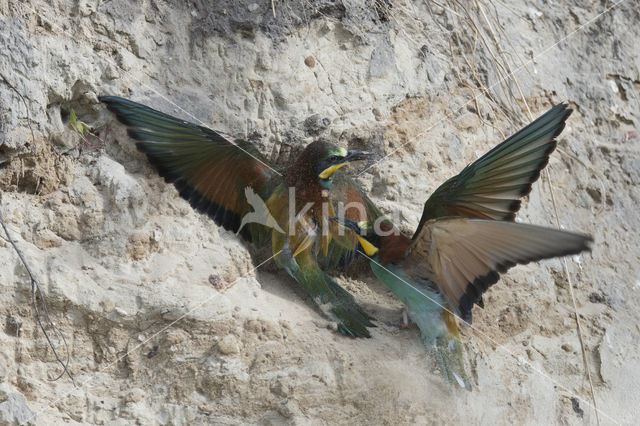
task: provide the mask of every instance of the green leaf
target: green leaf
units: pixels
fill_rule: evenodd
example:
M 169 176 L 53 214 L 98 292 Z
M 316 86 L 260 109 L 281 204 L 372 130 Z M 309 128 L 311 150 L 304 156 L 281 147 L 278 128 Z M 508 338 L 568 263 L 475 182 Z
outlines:
M 69 125 L 72 130 L 76 130 L 77 117 L 76 116 L 75 112 L 72 107 L 70 110 Z
M 90 131 L 90 127 L 81 121 L 78 121 L 74 110 L 71 107 L 69 117 L 69 128 L 74 131 L 77 132 L 80 136 L 84 137 L 86 133 Z

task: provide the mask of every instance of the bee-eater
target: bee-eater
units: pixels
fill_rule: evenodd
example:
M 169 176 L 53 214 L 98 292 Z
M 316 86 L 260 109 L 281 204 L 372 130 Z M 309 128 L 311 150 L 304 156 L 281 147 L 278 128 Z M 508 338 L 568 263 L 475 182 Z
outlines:
M 357 247 L 357 240 L 352 236 L 332 238 L 336 225 L 326 219 L 334 213 L 331 195 L 334 173 L 349 162 L 363 159 L 370 154 L 363 151 L 350 151 L 325 142 L 314 142 L 307 146 L 294 163 L 280 172 L 250 143 L 227 136 L 220 132 L 179 119 L 123 98 L 111 96 L 99 97 L 127 128 L 128 135 L 138 141 L 136 147 L 145 154 L 166 182 L 174 184 L 180 194 L 197 210 L 208 215 L 219 225 L 230 231 L 239 232 L 246 240 L 259 247 L 271 240 L 273 253 L 277 264 L 285 269 L 306 291 L 329 318 L 337 323 L 340 333 L 354 337 L 371 336 L 366 327 L 374 327 L 370 316 L 359 307 L 354 297 L 321 270 L 318 261 L 337 263 Z M 338 185 L 342 194 L 362 194 L 349 178 L 342 176 Z M 261 211 L 251 211 L 260 206 L 267 207 Z
M 590 236 L 512 222 L 521 204 L 519 198 L 529 193 L 556 144 L 555 138 L 562 130 L 571 110 L 561 103 L 503 142 L 440 186 L 425 203 L 423 213 L 413 237 L 402 235 L 389 220 L 378 221 L 375 225 L 346 218 L 332 218 L 355 232 L 376 276 L 407 306 L 410 316 L 419 327 L 424 345 L 434 351 L 440 370 L 446 379 L 470 390 L 470 383 L 464 368 L 463 355 L 455 314 L 470 324 L 473 304 L 482 304 L 482 294 L 499 279 L 499 275 L 514 265 L 553 257 L 579 253 L 589 249 Z

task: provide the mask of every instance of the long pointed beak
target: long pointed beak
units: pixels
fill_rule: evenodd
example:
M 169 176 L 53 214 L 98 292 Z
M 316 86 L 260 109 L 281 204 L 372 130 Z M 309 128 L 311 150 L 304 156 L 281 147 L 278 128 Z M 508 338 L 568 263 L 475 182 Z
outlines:
M 330 216 L 329 219 L 335 221 L 340 225 L 353 231 L 355 235 L 363 249 L 365 254 L 370 257 L 372 257 L 380 250 L 376 246 L 365 237 L 361 235 L 361 229 L 357 222 L 353 220 L 345 218 Z
M 330 216 L 329 219 L 339 224 L 340 225 L 353 231 L 356 233 L 360 233 L 360 228 L 357 222 L 351 219 L 333 216 Z
M 374 154 L 370 152 L 365 151 L 353 150 L 349 150 L 344 158 L 344 162 L 350 162 L 362 160 L 366 159 L 373 156 Z

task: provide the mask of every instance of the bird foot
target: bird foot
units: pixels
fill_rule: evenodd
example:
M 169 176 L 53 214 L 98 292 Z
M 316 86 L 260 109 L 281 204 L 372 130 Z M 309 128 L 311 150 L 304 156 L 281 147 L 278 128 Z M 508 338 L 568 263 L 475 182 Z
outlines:
M 400 326 L 400 328 L 405 329 L 409 328 L 410 323 L 411 321 L 409 317 L 408 313 L 406 309 L 403 309 L 402 314 L 402 322 Z
M 385 324 L 389 326 L 394 327 L 401 329 L 408 329 L 410 326 L 412 322 L 410 318 L 406 309 L 403 309 L 402 314 L 402 319 L 400 323 L 385 322 Z

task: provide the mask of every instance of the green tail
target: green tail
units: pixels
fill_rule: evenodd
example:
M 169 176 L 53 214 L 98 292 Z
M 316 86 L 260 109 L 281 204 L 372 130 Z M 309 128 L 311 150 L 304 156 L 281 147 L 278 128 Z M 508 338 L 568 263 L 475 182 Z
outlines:
M 372 271 L 407 307 L 410 316 L 421 331 L 421 339 L 428 352 L 433 353 L 436 358 L 440 371 L 448 383 L 472 390 L 464 365 L 464 352 L 459 337 L 450 333 L 443 319 L 443 308 L 447 303 L 439 292 L 433 291 L 434 285 L 427 281 L 418 283 L 414 280 L 410 280 L 400 269 L 391 264 L 381 267 L 376 256 L 371 262 Z
M 463 349 L 459 338 L 452 336 L 440 335 L 435 338 L 435 343 L 432 348 L 438 363 L 441 373 L 449 383 L 458 385 L 469 391 L 472 390 L 464 365 L 463 356 Z M 423 341 L 428 348 L 428 346 L 423 332 Z
M 341 287 L 330 277 L 321 270 L 315 258 L 310 251 L 300 253 L 295 259 L 286 245 L 276 259 L 277 264 L 284 268 L 307 292 L 324 313 L 337 324 L 338 331 L 342 334 L 352 337 L 371 337 L 367 327 L 375 327 L 370 316 L 357 304 L 354 297 Z
M 428 351 L 433 352 L 442 375 L 448 383 L 459 386 L 471 392 L 471 386 L 464 365 L 464 351 L 459 336 L 450 333 L 442 317 L 443 309 L 441 305 L 446 306 L 443 301 L 440 305 L 426 298 L 417 304 L 416 300 L 412 300 L 407 304 L 410 316 L 420 329 L 422 341 Z M 432 292 L 433 296 L 440 296 Z

